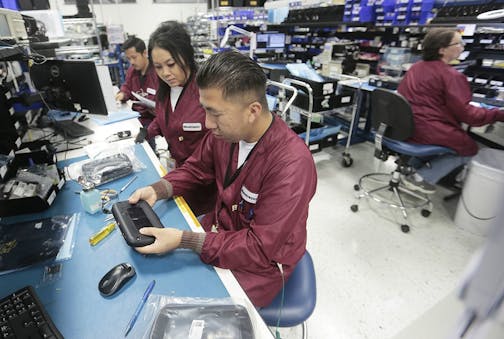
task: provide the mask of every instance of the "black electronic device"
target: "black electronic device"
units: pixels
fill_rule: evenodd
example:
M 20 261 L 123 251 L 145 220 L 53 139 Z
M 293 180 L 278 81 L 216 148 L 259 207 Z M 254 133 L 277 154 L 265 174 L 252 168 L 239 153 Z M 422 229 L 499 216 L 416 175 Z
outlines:
M 92 160 L 83 164 L 82 167 L 82 174 L 86 182 L 89 182 L 97 186 L 104 184 L 128 175 L 133 171 L 133 165 L 129 157 L 123 153 L 119 153 Z
M 5 338 L 31 338 L 35 339 L 42 338 L 63 338 L 63 337 L 52 321 L 49 315 L 45 310 L 34 289 L 30 286 L 26 286 L 17 291 L 6 296 L 0 299 L 0 337 Z
M 94 131 L 72 120 L 61 120 L 59 121 L 53 121 L 52 125 L 57 133 L 61 135 L 66 139 L 73 139 L 89 135 L 94 133 Z
M 136 204 L 131 204 L 127 201 L 122 201 L 115 203 L 112 207 L 112 213 L 120 229 L 127 244 L 132 247 L 141 247 L 152 244 L 156 238 L 140 234 L 139 229 L 146 227 L 153 227 L 164 228 L 158 217 L 151 207 L 146 201 L 141 200 Z
M 31 67 L 30 72 L 31 77 L 36 88 L 40 91 L 44 91 L 46 95 L 45 99 L 48 104 L 54 108 L 71 111 L 80 111 L 84 113 L 107 115 L 109 110 L 108 106 L 112 105 L 106 98 L 104 91 L 105 82 L 110 80 L 110 74 L 108 79 L 102 74 L 102 70 L 91 60 L 48 60 L 41 64 L 35 64 Z
M 103 276 L 98 285 L 98 288 L 101 294 L 105 296 L 110 296 L 114 294 L 122 288 L 129 280 L 135 276 L 136 272 L 134 268 L 128 263 L 122 263 L 115 266 L 111 269 Z

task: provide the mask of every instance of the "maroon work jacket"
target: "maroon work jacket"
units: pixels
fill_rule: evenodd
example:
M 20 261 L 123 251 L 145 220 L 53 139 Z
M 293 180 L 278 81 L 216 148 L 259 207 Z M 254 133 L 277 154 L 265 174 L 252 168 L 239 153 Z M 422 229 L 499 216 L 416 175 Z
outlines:
M 205 112 L 199 101 L 199 91 L 193 76 L 183 89 L 176 104 L 175 111 L 172 111 L 171 105 L 170 92 L 162 102 L 156 97 L 156 117 L 153 122 L 149 125 L 147 139 L 160 135 L 164 136 L 168 144 L 171 157 L 176 161 L 176 167 L 181 166 L 197 147 L 208 130 L 205 128 Z M 208 212 L 212 208 L 215 201 L 215 185 L 212 184 L 197 193 L 190 192 L 186 192 L 183 196 L 193 211 L 197 216 Z
M 179 167 L 194 151 L 207 131 L 205 124 L 205 112 L 199 101 L 199 91 L 193 76 L 191 78 L 182 91 L 179 98 L 174 111 L 172 111 L 170 97 L 170 92 L 161 103 L 158 98 L 156 101 L 156 117 L 151 125 L 149 125 L 147 138 L 149 139 L 157 135 L 163 135 L 169 146 L 170 153 L 176 163 Z
M 476 107 L 470 104 L 472 94 L 466 76 L 440 60 L 434 61 L 421 61 L 414 64 L 407 72 L 404 78 L 399 85 L 398 92 L 404 96 L 410 104 L 414 113 L 415 131 L 410 141 L 421 144 L 428 144 L 444 146 L 453 149 L 461 156 L 471 156 L 477 153 L 478 149 L 475 142 L 462 127 L 460 123 L 465 123 L 471 126 L 480 126 L 498 121 L 504 121 L 504 112 L 497 109 L 487 109 Z
M 207 233 L 200 257 L 203 262 L 222 268 L 231 269 L 240 284 L 255 306 L 261 307 L 269 304 L 281 289 L 282 283 L 281 275 L 276 263 L 282 263 L 286 278 L 290 276 L 296 264 L 304 254 L 306 242 L 306 225 L 309 203 L 316 190 L 317 176 L 313 158 L 303 141 L 280 118 L 275 117 L 271 126 L 255 146 L 239 173 L 226 188 L 224 185 L 227 169 L 230 165 L 229 178 L 236 172 L 238 156 L 238 144 L 235 148 L 229 164 L 231 144 L 215 137 L 210 131 L 191 157 L 179 168 L 169 173 L 165 177 L 173 186 L 175 195 L 183 195 L 186 191 L 197 190 L 200 184 L 216 183 L 218 195 L 214 210 L 203 218 L 202 224 Z M 216 226 L 217 232 L 212 232 L 212 225 Z
M 158 77 L 153 66 L 149 64 L 142 84 L 141 76 L 141 72 L 136 70 L 132 66 L 127 70 L 126 79 L 119 90 L 125 94 L 124 101 L 130 100 L 135 101 L 139 101 L 130 93 L 132 92 L 145 94 L 144 98 L 154 101 L 155 99 L 158 88 Z M 139 119 L 143 126 L 147 125 L 154 119 L 155 115 L 154 110 L 138 104 L 133 104 L 132 109 L 140 113 Z

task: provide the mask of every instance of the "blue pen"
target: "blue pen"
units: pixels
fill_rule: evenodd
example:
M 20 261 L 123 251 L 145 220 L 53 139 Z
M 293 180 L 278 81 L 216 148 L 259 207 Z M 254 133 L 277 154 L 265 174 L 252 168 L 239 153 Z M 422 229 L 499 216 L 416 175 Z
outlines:
M 141 311 L 154 287 L 155 283 L 154 279 L 148 286 L 146 290 L 131 319 L 129 322 L 124 336 L 126 337 L 133 327 Z

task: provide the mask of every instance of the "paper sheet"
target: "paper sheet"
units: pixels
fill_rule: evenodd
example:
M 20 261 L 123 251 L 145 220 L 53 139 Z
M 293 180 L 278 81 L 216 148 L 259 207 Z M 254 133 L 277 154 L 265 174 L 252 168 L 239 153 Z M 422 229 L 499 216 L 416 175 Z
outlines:
M 140 101 L 140 104 L 148 108 L 155 108 L 155 101 L 147 99 L 139 94 L 134 92 L 131 92 L 132 95 Z

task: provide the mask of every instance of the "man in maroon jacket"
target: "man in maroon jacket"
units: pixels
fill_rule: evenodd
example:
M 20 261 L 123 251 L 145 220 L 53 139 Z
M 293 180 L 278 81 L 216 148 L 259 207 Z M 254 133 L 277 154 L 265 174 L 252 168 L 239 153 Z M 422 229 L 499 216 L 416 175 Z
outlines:
M 460 123 L 465 123 L 471 126 L 480 126 L 499 121 L 504 121 L 504 112 L 499 109 L 485 109 L 471 105 L 472 93 L 466 77 L 448 64 L 457 59 L 464 49 L 461 35 L 455 29 L 439 28 L 430 30 L 423 41 L 423 60 L 414 64 L 407 72 L 398 89 L 399 93 L 404 96 L 411 105 L 414 117 L 415 129 L 411 142 L 422 144 L 429 144 L 443 146 L 453 149 L 457 154 L 440 156 L 429 161 L 430 167 L 424 166 L 418 169 L 415 174 L 404 178 L 403 183 L 408 187 L 427 194 L 435 193 L 434 184 L 458 167 L 467 163 L 478 150 L 477 145 L 463 128 Z
M 229 51 L 214 55 L 198 71 L 196 79 L 200 92 L 200 101 L 206 112 L 206 127 L 210 130 L 203 139 L 200 145 L 182 166 L 172 171 L 159 181 L 150 186 L 139 189 L 129 198 L 130 204 L 142 199 L 153 205 L 158 199 L 164 199 L 190 191 L 197 191 L 199 187 L 213 183 L 217 185 L 217 199 L 214 210 L 202 218 L 203 234 L 170 228 L 142 228 L 140 233 L 155 236 L 154 244 L 135 249 L 141 253 L 162 253 L 178 248 L 189 248 L 199 253 L 202 262 L 231 270 L 255 306 L 260 307 L 267 306 L 282 288 L 281 266 L 286 279 L 291 275 L 295 266 L 305 252 L 306 238 L 306 225 L 309 203 L 316 190 L 317 175 L 312 156 L 305 144 L 281 119 L 269 112 L 265 94 L 266 78 L 262 70 L 254 61 L 236 52 Z
M 158 87 L 158 76 L 149 61 L 148 55 L 144 41 L 136 37 L 130 37 L 123 43 L 122 48 L 131 66 L 128 69 L 125 80 L 115 98 L 118 101 L 124 102 L 128 100 L 137 101 L 139 100 L 131 93 L 135 93 L 147 99 L 154 101 L 155 99 Z M 140 121 L 143 127 L 147 128 L 155 117 L 155 110 L 144 105 L 135 103 L 131 109 L 140 113 Z M 154 138 L 148 142 L 155 149 Z

